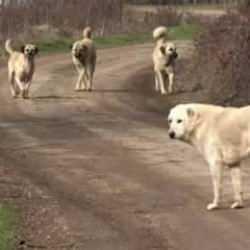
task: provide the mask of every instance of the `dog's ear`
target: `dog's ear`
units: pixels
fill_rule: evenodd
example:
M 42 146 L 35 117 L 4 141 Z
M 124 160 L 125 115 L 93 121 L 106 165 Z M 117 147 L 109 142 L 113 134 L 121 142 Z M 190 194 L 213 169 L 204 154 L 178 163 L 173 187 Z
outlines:
M 39 52 L 39 48 L 37 47 L 35 47 L 35 54 L 38 54 Z
M 23 54 L 25 50 L 25 45 L 22 45 L 20 48 L 20 50 Z
M 195 116 L 195 112 L 192 108 L 188 108 L 187 111 L 188 118 L 189 117 L 194 117 Z
M 163 55 L 166 55 L 166 48 L 163 46 L 162 47 L 161 45 L 160 50 Z
M 202 119 L 201 118 L 201 114 L 193 109 L 189 107 L 187 110 L 187 114 L 190 119 L 190 121 L 192 125 L 191 127 L 196 127 L 198 123 L 199 124 L 200 123 Z

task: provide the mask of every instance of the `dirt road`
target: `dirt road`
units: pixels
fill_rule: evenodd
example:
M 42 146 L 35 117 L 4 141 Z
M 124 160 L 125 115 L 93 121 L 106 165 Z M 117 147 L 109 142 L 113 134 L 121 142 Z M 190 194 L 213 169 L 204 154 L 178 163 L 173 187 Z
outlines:
M 135 87 L 140 78 L 133 77 L 139 71 L 150 66 L 151 44 L 125 48 L 107 49 L 99 52 L 98 68 L 95 80 L 95 90 L 91 93 L 75 93 L 73 89 L 76 76 L 69 54 L 43 58 L 38 61 L 36 74 L 31 92 L 32 96 L 31 100 L 11 100 L 4 69 L 0 72 L 1 88 L 1 104 L 0 127 L 2 136 L 0 157 L 4 163 L 12 166 L 19 174 L 33 183 L 56 201 L 64 219 L 65 226 L 73 233 L 74 246 L 67 249 L 96 250 L 164 250 L 169 249 L 202 250 L 245 250 L 250 248 L 250 222 L 249 213 L 250 185 L 245 185 L 246 209 L 235 211 L 227 209 L 231 200 L 231 191 L 228 178 L 225 179 L 225 208 L 215 212 L 208 212 L 204 209 L 211 198 L 211 185 L 207 166 L 192 148 L 183 144 L 168 140 L 165 116 L 152 111 L 146 97 Z M 245 184 L 249 183 L 249 171 L 244 171 Z M 181 54 L 185 54 L 185 44 L 179 44 Z M 45 238 L 42 242 L 35 242 L 39 245 L 45 244 Z

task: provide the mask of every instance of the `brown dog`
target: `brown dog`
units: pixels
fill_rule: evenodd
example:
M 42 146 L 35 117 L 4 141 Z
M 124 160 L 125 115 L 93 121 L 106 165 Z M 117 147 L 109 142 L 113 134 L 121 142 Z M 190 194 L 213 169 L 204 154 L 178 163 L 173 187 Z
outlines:
M 96 63 L 96 49 L 94 43 L 92 39 L 92 31 L 90 27 L 88 27 L 83 30 L 83 39 L 74 43 L 72 47 L 72 59 L 77 71 L 78 71 L 78 79 L 75 86 L 75 90 L 78 91 L 84 90 L 91 91 L 93 86 L 93 76 L 95 71 Z
M 175 72 L 174 71 L 175 61 L 178 56 L 177 52 L 176 51 L 176 47 L 174 43 L 166 41 L 167 35 L 167 28 L 165 27 L 159 27 L 154 30 L 153 34 L 153 38 L 156 40 L 156 44 L 153 53 L 154 72 L 155 74 L 155 90 L 157 91 L 161 91 L 161 94 L 165 94 L 167 93 L 165 89 L 166 79 L 169 78 L 168 92 L 171 93 L 173 92 L 174 76 Z
M 27 44 L 21 47 L 21 52 L 16 51 L 12 48 L 11 44 L 11 40 L 7 40 L 5 44 L 5 48 L 8 53 L 10 56 L 8 62 L 8 71 L 11 93 L 14 98 L 16 98 L 21 92 L 21 96 L 24 98 L 28 98 L 29 96 L 29 90 L 35 68 L 34 58 L 37 53 L 38 53 L 38 49 L 35 45 L 31 44 Z

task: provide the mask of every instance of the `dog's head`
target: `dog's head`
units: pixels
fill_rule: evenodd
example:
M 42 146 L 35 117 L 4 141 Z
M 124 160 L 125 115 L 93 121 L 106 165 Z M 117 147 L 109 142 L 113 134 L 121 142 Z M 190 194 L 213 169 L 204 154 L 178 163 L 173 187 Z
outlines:
M 79 59 L 84 58 L 87 52 L 87 48 L 88 49 L 86 45 L 80 42 L 77 42 L 73 44 L 72 49 L 72 55 L 77 58 Z
M 34 57 L 37 53 L 38 55 L 39 50 L 38 49 L 35 45 L 31 44 L 28 44 L 21 46 L 21 52 L 27 56 L 30 57 Z
M 177 139 L 187 141 L 191 140 L 190 139 L 190 137 L 196 128 L 198 124 L 200 116 L 198 112 L 191 106 L 187 104 L 187 105 L 183 104 L 185 105 L 180 104 L 182 105 L 178 105 L 170 110 L 168 117 L 169 130 L 168 131 L 169 137 L 172 139 Z
M 169 43 L 166 43 L 160 47 L 161 52 L 162 54 L 170 57 L 174 59 L 176 59 L 178 56 L 177 49 L 175 44 L 171 42 L 167 42 Z

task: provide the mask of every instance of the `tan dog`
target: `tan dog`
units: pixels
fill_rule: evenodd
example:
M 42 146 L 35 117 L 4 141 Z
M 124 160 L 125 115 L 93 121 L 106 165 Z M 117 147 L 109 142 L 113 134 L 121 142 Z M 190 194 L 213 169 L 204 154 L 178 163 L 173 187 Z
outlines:
M 153 53 L 153 58 L 155 78 L 155 90 L 157 91 L 161 90 L 161 94 L 165 94 L 167 93 L 165 87 L 167 78 L 169 79 L 168 92 L 171 93 L 173 92 L 174 76 L 174 71 L 175 61 L 178 56 L 177 52 L 176 51 L 176 47 L 174 43 L 166 41 L 167 37 L 167 28 L 165 27 L 157 27 L 153 32 L 153 38 L 155 39 L 156 43 Z
M 221 192 L 222 176 L 223 170 L 226 166 L 230 169 L 234 193 L 234 202 L 230 208 L 239 208 L 243 207 L 243 203 L 241 181 L 241 172 L 240 165 L 243 159 L 250 155 L 250 105 L 242 108 L 233 108 L 200 104 L 186 104 L 184 105 L 178 105 L 171 110 L 168 117 L 169 129 L 169 136 L 173 139 L 178 139 L 186 142 L 196 147 L 206 160 L 209 165 L 213 183 L 214 197 L 212 203 L 208 204 L 207 209 L 212 210 L 219 207 Z
M 5 44 L 5 48 L 8 53 L 10 56 L 8 62 L 8 71 L 11 93 L 14 98 L 16 98 L 21 92 L 21 96 L 24 98 L 28 98 L 29 96 L 29 90 L 35 68 L 34 58 L 37 53 L 38 53 L 38 49 L 35 45 L 31 44 L 27 44 L 21 47 L 21 52 L 16 51 L 12 48 L 10 39 L 9 41 L 8 39 Z
M 92 32 L 90 27 L 88 27 L 83 30 L 83 39 L 74 43 L 72 47 L 72 59 L 75 66 L 79 74 L 78 79 L 76 83 L 75 90 L 77 91 L 84 90 L 91 91 L 93 86 L 93 76 L 95 71 L 96 63 L 96 49 L 93 40 L 91 39 L 92 35 Z

